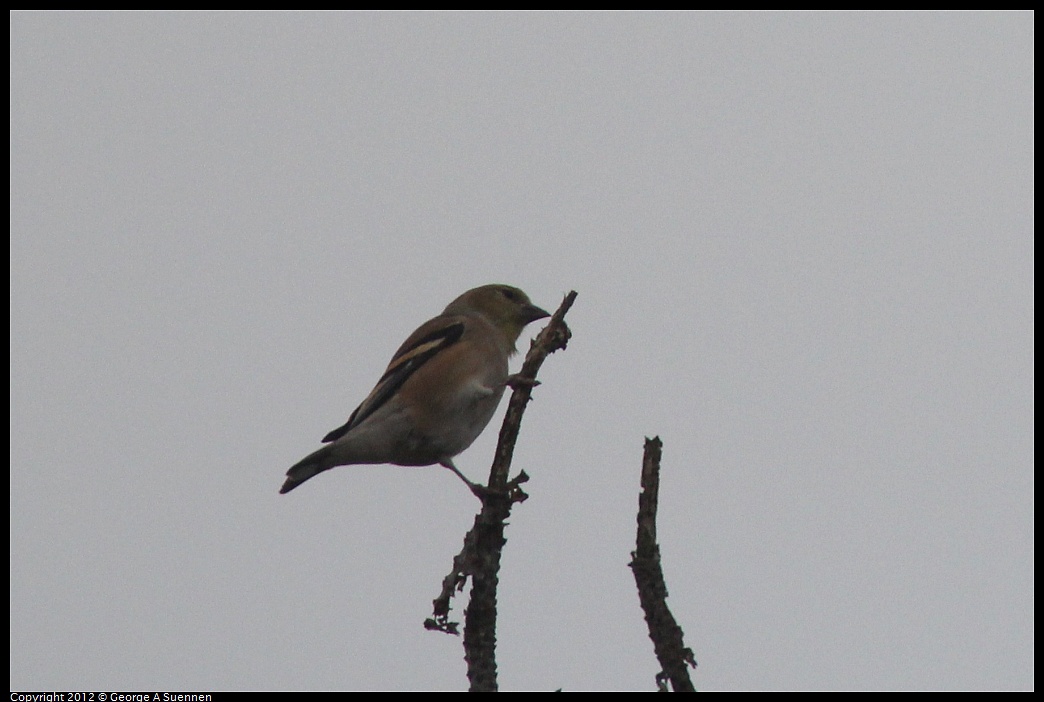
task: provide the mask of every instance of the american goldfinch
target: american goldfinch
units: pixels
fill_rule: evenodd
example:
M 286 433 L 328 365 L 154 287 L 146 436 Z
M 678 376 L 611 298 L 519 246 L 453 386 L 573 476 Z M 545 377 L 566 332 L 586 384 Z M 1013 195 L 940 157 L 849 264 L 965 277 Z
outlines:
M 477 493 L 482 488 L 468 480 L 455 466 L 451 460 L 470 446 L 490 421 L 508 383 L 508 358 L 516 352 L 515 344 L 526 324 L 551 315 L 533 304 L 522 290 L 506 285 L 490 284 L 467 291 L 450 303 L 442 313 L 417 328 L 400 347 L 374 389 L 342 426 L 328 433 L 322 441 L 328 445 L 314 452 L 290 468 L 280 493 L 285 493 L 323 471 L 342 465 L 388 463 L 405 466 L 441 465 L 453 471 Z

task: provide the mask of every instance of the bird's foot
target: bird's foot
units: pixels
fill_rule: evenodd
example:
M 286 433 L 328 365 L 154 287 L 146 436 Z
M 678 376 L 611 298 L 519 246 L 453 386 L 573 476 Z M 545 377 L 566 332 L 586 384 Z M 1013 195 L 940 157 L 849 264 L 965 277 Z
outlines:
M 531 389 L 541 384 L 541 382 L 535 379 L 522 376 L 519 374 L 514 374 L 509 376 L 505 382 L 506 385 L 514 390 L 525 387 Z

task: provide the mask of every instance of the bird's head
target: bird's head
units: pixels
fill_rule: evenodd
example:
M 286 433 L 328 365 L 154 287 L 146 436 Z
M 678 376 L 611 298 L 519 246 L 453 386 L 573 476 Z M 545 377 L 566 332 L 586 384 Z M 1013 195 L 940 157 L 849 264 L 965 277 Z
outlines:
M 501 331 L 512 348 L 526 325 L 536 320 L 551 316 L 548 312 L 534 305 L 523 291 L 515 287 L 502 284 L 491 284 L 469 290 L 450 303 L 445 310 L 444 314 L 468 314 L 479 313 L 491 322 Z

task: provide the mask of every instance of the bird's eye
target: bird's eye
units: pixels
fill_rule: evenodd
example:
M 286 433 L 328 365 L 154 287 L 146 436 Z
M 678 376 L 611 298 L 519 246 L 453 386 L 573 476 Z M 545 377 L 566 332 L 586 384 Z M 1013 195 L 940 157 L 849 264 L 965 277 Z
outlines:
M 501 291 L 504 296 L 510 301 L 515 302 L 519 302 L 520 298 L 518 293 L 516 290 L 509 288 L 503 288 Z

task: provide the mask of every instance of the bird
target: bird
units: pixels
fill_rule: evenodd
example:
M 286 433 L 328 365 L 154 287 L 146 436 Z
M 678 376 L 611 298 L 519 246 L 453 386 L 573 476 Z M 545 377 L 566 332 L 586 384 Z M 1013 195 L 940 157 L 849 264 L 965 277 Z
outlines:
M 508 362 L 524 327 L 551 314 L 533 304 L 523 291 L 510 285 L 489 284 L 466 291 L 451 302 L 442 313 L 421 325 L 402 343 L 374 388 L 343 425 L 327 433 L 322 442 L 327 444 L 290 467 L 279 494 L 285 494 L 317 475 L 337 466 L 360 464 L 391 464 L 403 466 L 441 465 L 452 471 L 466 483 L 473 493 L 481 497 L 486 490 L 463 475 L 451 460 L 467 449 L 478 437 L 492 418 L 509 381 Z

